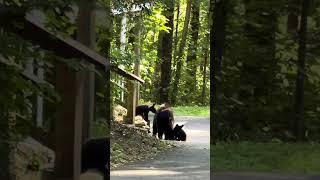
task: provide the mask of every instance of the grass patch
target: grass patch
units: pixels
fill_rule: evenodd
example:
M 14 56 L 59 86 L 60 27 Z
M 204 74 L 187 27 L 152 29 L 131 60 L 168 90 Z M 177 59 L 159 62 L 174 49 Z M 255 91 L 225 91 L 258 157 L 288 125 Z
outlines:
M 173 108 L 174 112 L 175 115 L 180 116 L 192 116 L 209 117 L 210 115 L 210 110 L 209 106 L 178 106 Z
M 223 143 L 215 145 L 211 145 L 211 168 L 215 171 L 243 171 L 266 172 L 297 174 L 319 174 L 320 170 L 320 144 L 289 144 L 267 143 L 252 143 L 244 142 L 242 143 L 235 143 L 227 144 Z

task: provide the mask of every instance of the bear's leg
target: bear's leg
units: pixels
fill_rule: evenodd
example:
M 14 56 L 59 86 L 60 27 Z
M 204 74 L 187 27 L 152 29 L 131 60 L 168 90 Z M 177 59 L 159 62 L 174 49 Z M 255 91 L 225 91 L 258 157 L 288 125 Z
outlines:
M 165 132 L 165 140 L 174 140 L 173 131 L 170 127 L 168 127 L 166 128 L 164 134 Z
M 158 131 L 158 138 L 161 139 L 162 139 L 163 133 L 164 135 L 164 130 L 161 128 L 159 128 Z

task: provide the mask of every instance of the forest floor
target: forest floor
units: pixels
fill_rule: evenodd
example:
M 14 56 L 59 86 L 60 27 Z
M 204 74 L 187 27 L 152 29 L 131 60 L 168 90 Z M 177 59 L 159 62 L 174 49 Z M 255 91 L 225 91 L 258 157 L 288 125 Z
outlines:
M 175 122 L 180 125 L 183 124 L 185 125 L 183 129 L 187 132 L 187 142 L 175 142 L 178 146 L 168 151 L 163 152 L 156 156 L 155 158 L 130 164 L 124 167 L 118 168 L 111 171 L 111 180 L 149 180 L 184 179 L 188 180 L 195 179 L 202 179 L 206 180 L 210 179 L 210 169 L 209 165 L 210 151 L 209 149 L 210 145 L 210 133 L 209 118 L 185 116 L 175 116 Z

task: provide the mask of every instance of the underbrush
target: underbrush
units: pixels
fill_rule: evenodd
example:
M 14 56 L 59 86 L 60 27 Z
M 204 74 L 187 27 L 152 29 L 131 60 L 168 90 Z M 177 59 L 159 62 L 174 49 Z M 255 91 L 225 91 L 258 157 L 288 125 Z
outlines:
M 110 162 L 111 168 L 114 168 L 122 166 L 128 163 L 149 159 L 151 159 L 160 152 L 175 147 L 175 146 L 172 142 L 164 141 L 155 138 L 151 136 L 145 131 L 135 128 L 130 127 L 120 124 L 116 122 L 111 122 L 111 131 L 110 135 L 111 139 L 111 143 L 110 154 L 111 152 Z

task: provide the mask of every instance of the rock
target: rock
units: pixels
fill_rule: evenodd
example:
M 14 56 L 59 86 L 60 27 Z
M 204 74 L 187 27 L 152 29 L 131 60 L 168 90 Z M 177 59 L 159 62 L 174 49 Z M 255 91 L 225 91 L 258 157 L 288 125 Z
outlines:
M 113 110 L 113 117 L 116 122 L 118 122 L 123 123 L 125 115 L 126 117 L 127 115 L 127 109 L 119 105 L 118 105 L 114 107 Z
M 36 180 L 40 179 L 42 170 L 48 168 L 53 168 L 54 166 L 55 152 L 50 149 L 44 146 L 32 138 L 28 137 L 22 141 L 16 144 L 13 149 L 11 153 L 11 161 L 12 167 L 11 165 L 12 173 L 16 175 L 16 180 Z

